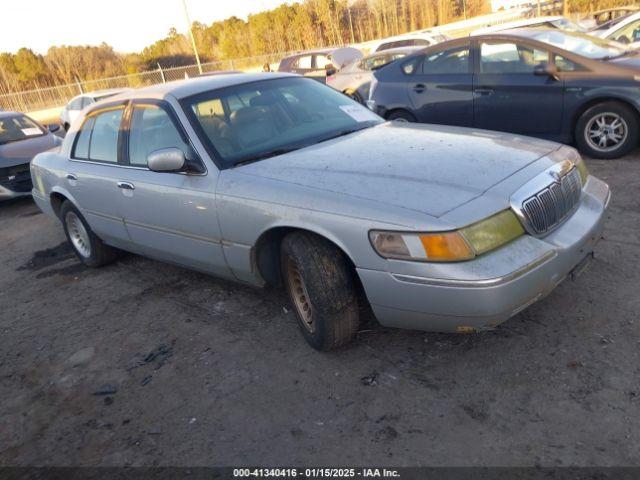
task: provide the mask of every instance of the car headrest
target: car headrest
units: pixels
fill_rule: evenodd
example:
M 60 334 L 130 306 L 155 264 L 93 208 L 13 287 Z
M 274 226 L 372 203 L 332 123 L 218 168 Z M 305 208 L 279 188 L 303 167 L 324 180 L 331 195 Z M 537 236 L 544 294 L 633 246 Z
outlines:
M 252 107 L 261 107 L 273 105 L 277 101 L 272 94 L 262 94 L 252 97 L 249 102 Z
M 230 116 L 230 120 L 233 125 L 241 124 L 250 122 L 254 122 L 265 119 L 265 112 L 259 108 L 253 106 L 251 107 L 245 107 L 233 112 Z

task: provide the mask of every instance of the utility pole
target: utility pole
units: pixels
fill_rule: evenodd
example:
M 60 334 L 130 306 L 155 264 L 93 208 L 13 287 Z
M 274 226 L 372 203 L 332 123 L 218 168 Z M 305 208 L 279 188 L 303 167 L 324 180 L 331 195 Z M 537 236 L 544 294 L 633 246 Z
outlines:
M 197 49 L 195 40 L 192 29 L 192 24 L 189 15 L 186 0 L 182 0 L 183 5 L 186 19 L 189 33 L 190 37 L 198 68 L 200 74 L 204 73 L 203 72 L 199 56 Z

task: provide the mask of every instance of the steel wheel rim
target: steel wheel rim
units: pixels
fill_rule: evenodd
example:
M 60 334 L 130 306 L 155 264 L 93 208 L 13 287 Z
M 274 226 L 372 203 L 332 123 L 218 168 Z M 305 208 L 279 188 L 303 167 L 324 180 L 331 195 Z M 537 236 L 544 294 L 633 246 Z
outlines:
M 305 283 L 299 271 L 297 263 L 292 259 L 288 257 L 287 264 L 288 283 L 290 295 L 304 327 L 309 333 L 315 333 L 315 324 L 312 306 L 309 297 Z
M 400 117 L 393 119 L 394 122 L 405 123 L 409 123 L 409 119 L 408 121 L 407 119 L 402 117 Z
M 65 222 L 70 240 L 73 246 L 80 255 L 85 258 L 89 258 L 91 254 L 91 247 L 88 233 L 84 225 L 78 216 L 73 212 L 68 212 L 65 217 Z
M 628 136 L 628 126 L 624 118 L 617 113 L 609 112 L 605 112 L 597 115 L 590 119 L 585 129 L 584 133 L 585 139 L 591 148 L 599 152 L 609 152 L 618 149 L 626 140 Z

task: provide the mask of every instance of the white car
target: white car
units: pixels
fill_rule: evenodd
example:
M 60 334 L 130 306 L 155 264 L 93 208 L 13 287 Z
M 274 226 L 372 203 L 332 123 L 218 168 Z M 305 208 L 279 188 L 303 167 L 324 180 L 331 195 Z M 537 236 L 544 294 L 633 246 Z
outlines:
M 561 29 L 562 30 L 576 32 L 585 32 L 584 28 L 568 19 L 562 16 L 540 16 L 542 17 L 531 18 L 484 27 L 471 32 L 472 36 L 492 33 L 519 28 L 542 27 Z
M 633 48 L 640 48 L 640 11 L 608 22 L 589 32 L 592 35 L 625 44 Z
M 422 31 L 385 38 L 374 45 L 370 50 L 370 54 L 394 48 L 404 47 L 421 46 L 426 47 L 440 43 L 449 39 L 446 35 L 429 29 Z
M 60 123 L 67 132 L 71 125 L 79 115 L 82 110 L 86 107 L 101 100 L 111 97 L 131 89 L 108 89 L 92 92 L 84 93 L 73 98 L 68 103 L 63 109 L 60 116 Z

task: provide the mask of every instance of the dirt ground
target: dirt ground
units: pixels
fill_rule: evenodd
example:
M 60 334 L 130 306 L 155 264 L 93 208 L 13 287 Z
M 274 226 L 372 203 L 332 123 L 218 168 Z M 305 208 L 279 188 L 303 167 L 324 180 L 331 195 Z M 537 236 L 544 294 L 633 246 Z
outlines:
M 617 161 L 588 161 L 589 169 L 612 185 L 613 198 L 604 235 L 591 268 L 575 281 L 566 281 L 549 296 L 490 333 L 470 335 L 448 335 L 386 329 L 374 324 L 364 327 L 352 347 L 328 354 L 315 352 L 304 343 L 282 293 L 275 290 L 257 290 L 131 255 L 104 269 L 84 269 L 72 255 L 59 224 L 41 214 L 30 199 L 0 204 L 0 465 L 358 465 L 600 465 L 640 465 L 640 293 L 640 154 L 636 154 Z

